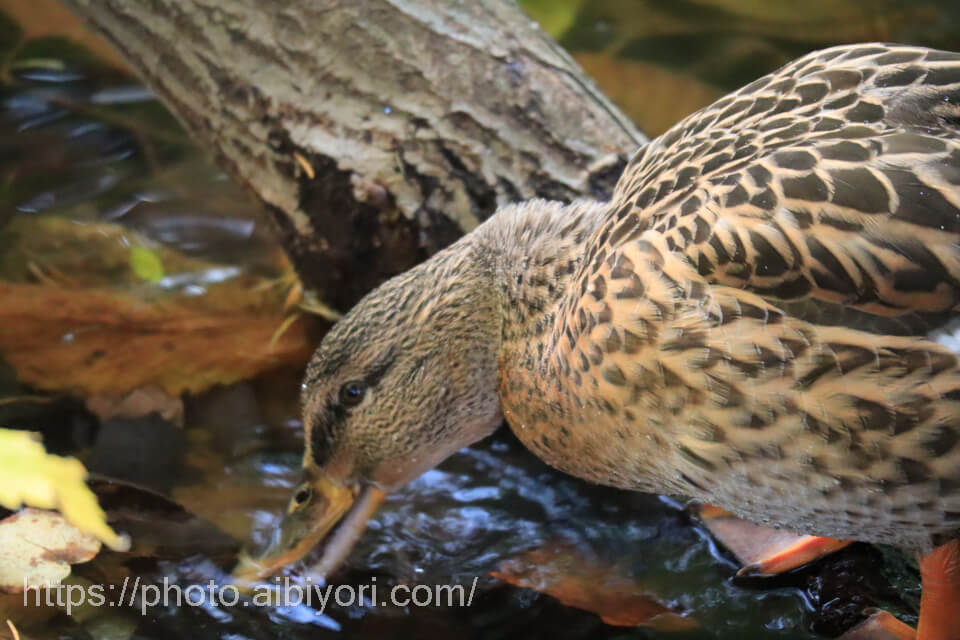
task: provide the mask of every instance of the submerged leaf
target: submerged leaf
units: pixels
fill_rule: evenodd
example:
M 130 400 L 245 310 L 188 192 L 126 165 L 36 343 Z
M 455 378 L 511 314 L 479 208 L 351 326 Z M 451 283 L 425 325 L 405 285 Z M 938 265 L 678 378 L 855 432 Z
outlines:
M 18 217 L 0 231 L 0 276 L 9 282 L 0 282 L 0 353 L 16 368 L 20 380 L 41 389 L 121 396 L 139 387 L 154 386 L 173 396 L 245 379 L 282 364 L 303 364 L 310 352 L 309 320 L 299 319 L 279 334 L 288 316 L 283 304 L 287 289 L 297 281 L 291 274 L 269 279 L 238 267 L 201 260 L 156 243 L 131 229 L 105 222 L 81 223 L 49 215 L 45 217 Z
M 152 384 L 172 395 L 203 390 L 217 384 L 225 384 L 253 377 L 258 373 L 284 364 L 305 362 L 313 348 L 306 320 L 298 320 L 272 343 L 273 336 L 285 318 L 281 314 L 238 310 L 234 313 L 198 310 L 177 299 L 150 303 L 132 297 L 91 289 L 70 289 L 44 285 L 0 283 L 0 353 L 16 369 L 20 380 L 42 390 L 74 390 L 85 394 L 121 393 Z
M 675 612 L 659 602 L 640 584 L 611 567 L 594 566 L 573 550 L 560 547 L 546 547 L 502 563 L 498 572 L 492 572 L 493 576 L 516 586 L 530 588 L 553 597 L 566 605 L 596 613 L 607 624 L 621 626 L 646 626 L 665 631 L 679 631 L 697 628 L 697 623 L 692 619 Z
M 129 555 L 138 558 L 154 558 L 179 561 L 196 556 L 198 563 L 213 559 L 219 561 L 234 560 L 240 545 L 239 541 L 210 521 L 193 512 L 186 506 L 162 494 L 140 486 L 113 478 L 98 477 L 94 474 L 90 486 L 112 522 L 130 535 L 132 543 Z
M 11 510 L 19 509 L 23 504 L 44 509 L 57 509 L 81 532 L 94 536 L 113 548 L 122 549 L 128 545 L 128 541 L 114 532 L 106 522 L 103 510 L 99 506 L 95 496 L 85 484 L 86 470 L 78 460 L 47 454 L 43 446 L 30 432 L 0 429 L 0 505 Z
M 577 18 L 584 0 L 521 0 L 520 5 L 528 15 L 538 22 L 542 29 L 555 39 L 560 40 Z
M 159 256 L 153 251 L 145 247 L 139 246 L 135 246 L 130 248 L 130 262 L 131 268 L 136 276 L 142 280 L 153 283 L 156 283 L 162 280 L 165 274 L 163 264 Z
M 153 291 L 143 292 L 143 281 L 154 282 L 170 274 L 202 274 L 224 269 L 222 265 L 187 256 L 171 248 L 157 244 L 141 233 L 118 224 L 81 222 L 56 216 L 16 216 L 0 232 L 0 278 L 15 282 L 51 282 L 67 287 L 108 287 L 112 289 L 126 289 L 154 297 L 171 294 L 160 286 Z
M 19 26 L 22 33 L 22 40 L 27 41 L 34 39 L 55 36 L 65 38 L 80 45 L 102 62 L 114 67 L 127 69 L 128 65 L 117 51 L 99 36 L 85 26 L 83 20 L 57 0 L 33 0 L 26 2 L 19 0 L 0 0 L 0 12 Z

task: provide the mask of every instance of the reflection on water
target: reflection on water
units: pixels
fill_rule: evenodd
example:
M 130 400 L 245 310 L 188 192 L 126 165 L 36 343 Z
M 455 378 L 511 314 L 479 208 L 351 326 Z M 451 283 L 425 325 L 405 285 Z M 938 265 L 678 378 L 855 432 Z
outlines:
M 83 222 L 117 222 L 155 241 L 210 261 L 232 264 L 267 273 L 276 272 L 278 251 L 257 204 L 207 161 L 147 89 L 108 72 L 89 68 L 83 73 L 48 67 L 55 62 L 45 59 L 27 59 L 13 65 L 12 84 L 0 85 L 0 156 L 6 178 L 0 191 L 0 223 L 11 214 L 57 216 Z
M 546 468 L 503 432 L 493 439 L 463 452 L 390 498 L 370 526 L 340 580 L 360 584 L 376 575 L 382 583 L 465 584 L 480 576 L 479 596 L 471 609 L 333 607 L 322 614 L 305 606 L 224 609 L 209 606 L 154 609 L 136 624 L 138 638 L 179 636 L 220 638 L 431 637 L 655 638 L 815 638 L 847 628 L 865 605 L 879 605 L 907 614 L 915 605 L 917 577 L 898 554 L 859 545 L 815 567 L 773 580 L 736 581 L 734 564 L 678 505 L 668 500 L 589 486 Z M 0 42 L 5 77 L 0 92 L 0 231 L 15 218 L 47 217 L 120 224 L 163 245 L 222 267 L 165 274 L 152 287 L 197 293 L 246 271 L 277 273 L 278 253 L 255 206 L 202 156 L 147 90 L 111 70 L 12 48 L 12 42 Z M 523 4 L 566 46 L 616 101 L 653 135 L 721 94 L 809 50 L 836 43 L 868 39 L 897 40 L 960 50 L 960 8 L 952 2 L 878 2 L 711 0 L 526 0 Z M 232 535 L 267 535 L 296 480 L 301 449 L 294 373 L 286 378 L 260 380 L 187 399 L 185 472 L 175 479 L 174 499 Z M 503 561 L 552 544 L 571 549 L 598 567 L 611 566 L 667 606 L 695 618 L 700 629 L 683 635 L 605 626 L 599 619 L 529 590 L 507 586 L 489 576 Z M 185 585 L 223 577 L 222 568 L 204 556 L 186 559 L 140 562 L 135 570 L 149 580 L 167 576 Z M 103 637 L 91 627 L 60 617 L 61 625 L 48 631 Z M 45 416 L 59 428 L 83 412 L 71 404 Z M 57 51 L 51 42 L 41 51 Z
M 276 624 L 281 618 L 291 633 L 308 633 L 312 627 L 338 628 L 349 637 L 368 637 L 372 628 L 383 634 L 382 624 L 400 624 L 388 637 L 440 625 L 470 638 L 522 629 L 534 637 L 571 638 L 581 637 L 692 638 L 819 638 L 810 627 L 831 635 L 849 626 L 864 606 L 883 605 L 900 614 L 910 610 L 891 586 L 891 575 L 915 598 L 916 579 L 897 554 L 887 556 L 869 546 L 857 546 L 833 560 L 775 580 L 736 581 L 736 565 L 677 503 L 666 499 L 587 485 L 551 470 L 527 453 L 506 431 L 455 456 L 388 499 L 370 526 L 337 582 L 368 585 L 374 577 L 384 589 L 393 584 L 468 584 L 479 576 L 477 602 L 470 609 L 329 607 L 322 616 L 298 606 L 266 614 Z M 507 586 L 488 576 L 506 561 L 534 550 L 560 546 L 574 551 L 589 566 L 617 568 L 617 573 L 667 607 L 692 616 L 699 629 L 679 634 L 605 626 L 594 616 L 561 606 L 552 598 Z M 213 469 L 200 485 L 173 491 L 175 497 L 214 521 L 231 523 L 239 535 L 251 525 L 260 536 L 267 535 L 277 520 L 277 509 L 297 481 L 299 463 L 294 439 L 288 453 L 253 453 Z M 186 584 L 206 581 L 210 573 L 199 571 L 192 561 L 167 569 Z M 186 624 L 171 612 L 155 622 L 174 626 Z M 234 623 L 253 613 L 231 612 Z

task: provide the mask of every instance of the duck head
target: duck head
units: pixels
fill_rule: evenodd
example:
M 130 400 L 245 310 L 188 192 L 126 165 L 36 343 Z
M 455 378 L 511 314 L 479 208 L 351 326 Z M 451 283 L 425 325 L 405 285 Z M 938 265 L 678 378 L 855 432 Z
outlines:
M 306 444 L 301 482 L 296 487 L 280 525 L 266 550 L 245 552 L 233 575 L 239 581 L 263 578 L 296 561 L 321 542 L 325 544 L 323 557 L 313 569 L 326 576 L 343 560 L 383 498 L 460 449 L 492 433 L 502 421 L 497 391 L 497 347 L 500 335 L 495 294 L 483 285 L 483 277 L 463 241 L 419 266 L 394 278 L 369 294 L 327 333 L 308 367 L 301 392 Z

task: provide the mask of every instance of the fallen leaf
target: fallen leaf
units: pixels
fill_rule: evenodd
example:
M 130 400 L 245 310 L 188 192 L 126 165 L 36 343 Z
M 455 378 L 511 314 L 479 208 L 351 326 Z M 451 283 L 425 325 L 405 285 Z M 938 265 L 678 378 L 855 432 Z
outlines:
M 885 611 L 875 611 L 864 621 L 840 636 L 837 640 L 916 640 L 916 631 L 912 628 Z
M 122 554 L 100 553 L 88 563 L 74 567 L 70 575 L 62 580 L 63 590 L 77 584 L 89 592 L 94 584 L 102 586 L 110 601 L 119 602 L 118 594 L 134 585 L 138 578 L 142 584 L 156 584 L 160 576 L 170 577 L 170 567 L 175 565 L 178 575 L 188 574 L 199 584 L 206 584 L 212 579 L 221 582 L 224 575 L 218 566 L 233 566 L 240 543 L 208 522 L 186 511 L 182 506 L 160 494 L 130 483 L 91 474 L 89 484 L 108 516 L 108 520 L 118 528 L 130 533 L 133 543 L 128 552 Z M 0 593 L 0 620 L 10 618 L 25 633 L 37 632 L 36 637 L 49 637 L 53 617 L 67 613 L 93 638 L 127 638 L 142 620 L 136 610 L 125 606 L 95 606 L 90 599 L 66 609 L 62 603 L 68 599 L 67 593 L 53 594 L 42 590 L 37 592 L 10 594 Z M 160 562 L 173 564 L 160 567 Z
M 58 509 L 79 531 L 94 536 L 117 550 L 129 547 L 129 540 L 116 534 L 109 526 L 95 496 L 85 484 L 86 470 L 78 460 L 47 454 L 43 446 L 31 432 L 0 429 L 0 505 L 8 509 L 17 510 L 24 504 L 43 509 Z
M 551 596 L 566 605 L 595 613 L 607 624 L 619 626 L 644 626 L 663 631 L 683 631 L 697 628 L 697 623 L 691 618 L 674 611 L 659 602 L 642 586 L 613 567 L 593 566 L 574 550 L 557 545 L 536 550 L 502 563 L 499 570 L 491 573 L 494 577 L 519 587 L 529 588 Z
M 527 14 L 537 22 L 543 30 L 556 40 L 560 41 L 567 31 L 576 21 L 584 0 L 521 0 L 519 4 Z
M 284 364 L 303 365 L 313 348 L 308 321 L 301 317 L 291 321 L 283 305 L 288 288 L 297 281 L 287 272 L 275 278 L 260 277 L 237 267 L 197 259 L 158 244 L 131 229 L 111 223 L 81 223 L 57 217 L 18 217 L 0 231 L 0 282 L 0 353 L 16 368 L 20 380 L 39 389 L 122 396 L 138 388 L 152 386 L 174 396 L 240 380 Z
M 83 46 L 106 64 L 126 70 L 128 65 L 121 55 L 103 39 L 87 28 L 82 20 L 57 0 L 31 0 L 27 3 L 20 0 L 0 0 L 0 13 L 4 14 L 18 24 L 23 33 L 22 40 L 55 36 L 67 38 Z
M 169 301 L 150 303 L 128 296 L 91 289 L 67 289 L 54 286 L 0 282 L 0 350 L 7 362 L 16 368 L 20 381 L 42 390 L 68 390 L 88 394 L 110 393 L 119 394 L 153 384 L 173 396 L 254 377 L 260 372 L 290 363 L 305 363 L 313 348 L 306 319 L 295 321 L 281 336 L 274 336 L 284 317 L 279 314 L 243 312 L 206 312 L 193 309 L 185 302 Z
M 93 474 L 89 484 L 112 523 L 131 535 L 132 545 L 127 555 L 138 558 L 153 558 L 179 561 L 191 557 L 232 561 L 240 547 L 239 541 L 209 521 L 191 512 L 179 503 L 159 493 L 135 484 Z
M 223 271 L 224 265 L 192 257 L 153 241 L 145 235 L 123 225 L 101 222 L 80 221 L 58 216 L 16 216 L 0 230 L 0 278 L 12 282 L 53 284 L 69 288 L 102 288 L 134 294 L 146 300 L 168 298 L 178 293 L 162 287 L 143 287 L 144 275 L 156 276 L 157 269 L 167 275 L 200 274 Z M 238 276 L 231 278 L 226 290 L 233 294 L 235 288 L 253 288 L 263 284 L 263 278 Z M 246 296 L 235 296 L 247 305 L 277 304 L 274 299 L 280 296 L 266 297 L 249 292 Z M 158 262 L 151 267 L 144 262 Z M 209 309 L 209 304 L 205 299 L 202 304 Z
M 183 428 L 184 418 L 184 406 L 182 397 L 169 395 L 164 390 L 154 386 L 147 386 L 122 394 L 101 394 L 87 397 L 85 403 L 88 410 L 99 418 L 102 423 L 112 419 L 139 418 L 154 413 L 158 414 L 161 418 Z
M 0 619 L 12 620 L 26 635 L 32 629 L 41 629 L 53 619 L 61 615 L 61 611 L 54 606 L 47 605 L 42 598 L 38 604 L 33 598 L 25 605 L 23 593 L 14 593 L 8 594 L 0 591 Z M 5 635 L 4 630 L 0 627 L 0 638 L 13 638 L 9 635 Z M 32 638 L 32 635 L 23 637 Z
M 95 537 L 81 532 L 56 512 L 27 508 L 0 521 L 0 590 L 8 592 L 20 592 L 27 588 L 49 587 L 57 585 L 71 573 L 70 565 L 89 561 L 99 552 L 101 544 Z
M 143 246 L 135 246 L 130 248 L 130 262 L 131 268 L 136 276 L 142 280 L 152 283 L 157 283 L 161 281 L 165 274 L 163 263 L 157 253 Z

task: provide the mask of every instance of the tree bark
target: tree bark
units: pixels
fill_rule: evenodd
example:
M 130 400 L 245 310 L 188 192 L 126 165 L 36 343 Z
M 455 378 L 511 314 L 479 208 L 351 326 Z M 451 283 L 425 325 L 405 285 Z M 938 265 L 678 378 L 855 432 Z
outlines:
M 477 225 L 503 203 L 534 197 L 568 200 L 581 196 L 604 198 L 611 190 L 629 155 L 646 138 L 599 92 L 571 58 L 509 0 L 89 0 L 63 0 L 119 49 L 137 72 L 229 173 L 265 203 L 303 283 L 342 310 L 380 281 L 415 264 Z

